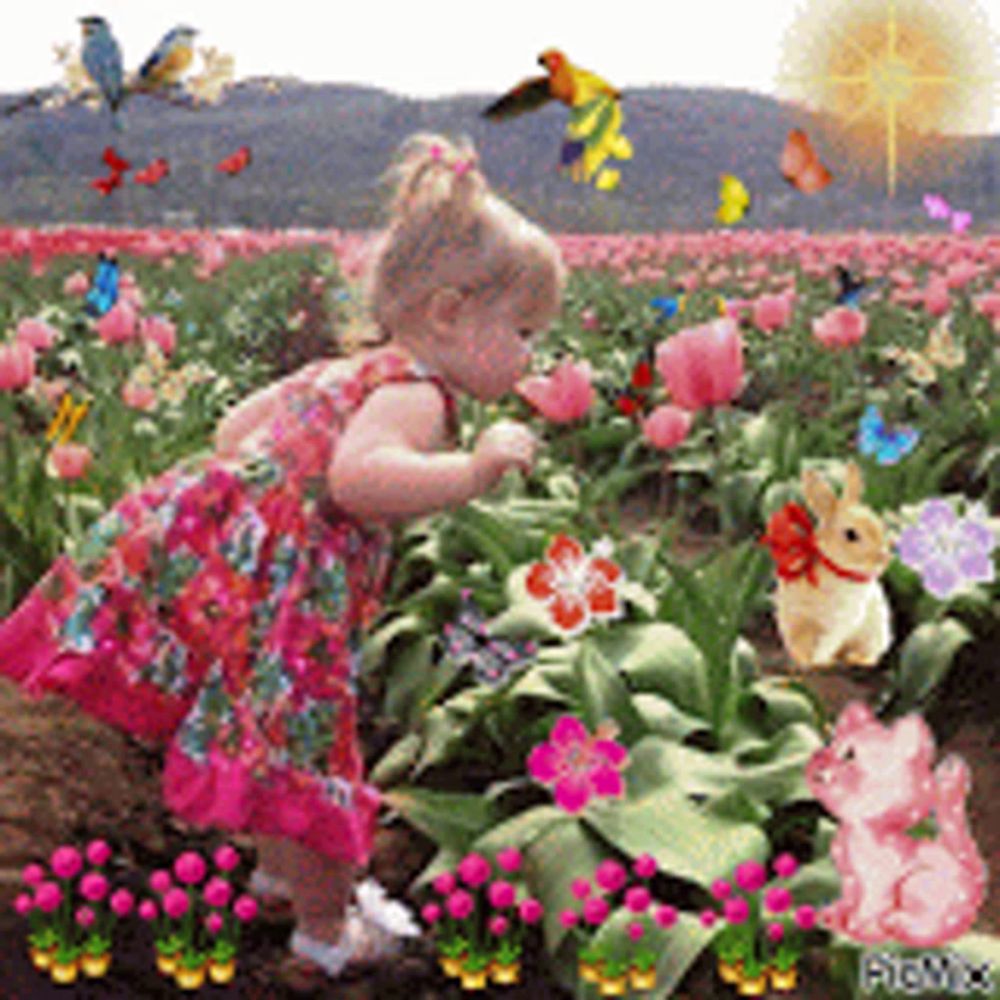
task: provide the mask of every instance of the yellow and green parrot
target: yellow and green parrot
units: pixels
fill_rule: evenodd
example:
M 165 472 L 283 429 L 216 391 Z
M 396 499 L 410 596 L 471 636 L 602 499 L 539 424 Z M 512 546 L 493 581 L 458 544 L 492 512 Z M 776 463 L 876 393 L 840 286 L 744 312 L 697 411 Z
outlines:
M 608 191 L 617 186 L 620 177 L 619 170 L 602 167 L 609 157 L 621 160 L 631 159 L 633 152 L 631 144 L 621 132 L 623 117 L 620 105 L 621 93 L 601 77 L 573 65 L 561 51 L 549 48 L 538 57 L 538 62 L 546 68 L 548 75 L 525 80 L 484 110 L 483 116 L 494 121 L 500 121 L 538 108 L 552 100 L 559 100 L 571 109 L 560 157 L 560 167 L 569 170 L 572 181 L 588 183 L 596 176 L 595 187 Z

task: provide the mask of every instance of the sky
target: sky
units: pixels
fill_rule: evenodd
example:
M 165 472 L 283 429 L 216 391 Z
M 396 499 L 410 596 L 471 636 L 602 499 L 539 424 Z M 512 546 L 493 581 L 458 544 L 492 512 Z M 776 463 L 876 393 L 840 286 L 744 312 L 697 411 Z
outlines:
M 349 0 L 340 3 L 329 0 L 174 0 L 169 4 L 147 0 L 21 0 L 16 12 L 9 6 L 0 40 L 0 92 L 9 93 L 46 85 L 59 77 L 51 46 L 61 42 L 79 42 L 79 16 L 98 14 L 108 19 L 122 47 L 127 70 L 138 66 L 166 30 L 180 22 L 201 29 L 200 42 L 235 56 L 237 76 L 293 75 L 307 81 L 369 84 L 407 96 L 430 97 L 466 92 L 499 94 L 523 78 L 541 72 L 534 59 L 543 48 L 560 47 L 577 64 L 596 71 L 620 88 L 653 85 L 734 87 L 774 95 L 783 39 L 799 8 L 822 0 L 531 0 Z M 1000 33 L 1000 0 L 968 0 L 977 4 L 995 32 Z M 993 131 L 1000 131 L 1000 96 L 993 116 Z

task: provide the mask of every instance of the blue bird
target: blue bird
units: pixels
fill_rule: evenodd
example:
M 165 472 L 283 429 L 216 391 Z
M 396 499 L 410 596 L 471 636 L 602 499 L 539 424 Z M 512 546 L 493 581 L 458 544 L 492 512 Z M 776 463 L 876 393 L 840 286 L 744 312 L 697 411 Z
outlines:
M 858 447 L 861 454 L 874 457 L 879 465 L 894 465 L 915 448 L 920 438 L 920 432 L 914 428 L 906 426 L 889 429 L 876 405 L 868 405 L 859 423 Z
M 194 40 L 197 30 L 186 26 L 180 25 L 167 32 L 141 67 L 138 74 L 138 85 L 140 89 L 151 90 L 162 87 L 168 87 L 177 84 L 194 59 Z
M 117 112 L 125 96 L 123 62 L 120 48 L 104 18 L 97 16 L 80 17 L 83 33 L 82 63 L 88 74 L 100 90 L 111 111 L 113 125 L 118 131 L 122 128 Z

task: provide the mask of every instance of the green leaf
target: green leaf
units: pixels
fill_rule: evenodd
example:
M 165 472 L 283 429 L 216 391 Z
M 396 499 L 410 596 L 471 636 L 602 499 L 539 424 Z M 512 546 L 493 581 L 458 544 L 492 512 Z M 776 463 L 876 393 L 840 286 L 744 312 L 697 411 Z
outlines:
M 576 664 L 576 677 L 579 688 L 583 719 L 592 733 L 603 720 L 612 719 L 618 725 L 622 741 L 629 746 L 640 738 L 646 730 L 642 719 L 632 703 L 628 690 L 610 663 L 591 642 L 583 641 Z
M 673 741 L 680 742 L 695 732 L 708 730 L 704 719 L 689 715 L 676 707 L 671 701 L 654 694 L 639 693 L 632 696 L 632 702 L 649 732 Z
M 947 674 L 959 649 L 972 639 L 972 635 L 963 624 L 952 618 L 946 618 L 941 621 L 923 623 L 909 635 L 901 651 L 899 667 L 893 685 L 897 696 L 892 705 L 893 714 L 904 714 L 921 705 L 930 695 Z
M 411 732 L 395 742 L 382 756 L 371 770 L 369 776 L 371 783 L 383 789 L 400 779 L 414 764 L 422 746 L 422 740 L 418 734 Z
M 767 856 L 768 845 L 765 833 L 755 826 L 721 818 L 695 806 L 675 787 L 666 787 L 637 799 L 611 804 L 599 802 L 590 807 L 583 820 L 620 850 L 632 857 L 649 852 L 665 872 L 694 882 L 708 889 L 714 880 L 728 875 L 737 864 L 751 858 L 762 860 Z
M 393 789 L 383 795 L 387 806 L 401 814 L 405 819 L 439 846 L 464 853 L 478 837 L 496 821 L 494 806 L 478 795 L 434 791 L 415 787 Z
M 390 716 L 403 719 L 412 724 L 417 714 L 420 694 L 435 678 L 433 672 L 432 652 L 435 640 L 432 635 L 422 635 L 408 643 L 392 657 L 389 667 L 390 672 L 386 685 L 385 712 Z
M 555 824 L 563 822 L 568 818 L 564 809 L 551 805 L 540 805 L 525 810 L 493 828 L 476 842 L 473 849 L 486 853 L 496 852 L 508 846 L 513 846 L 523 850 Z

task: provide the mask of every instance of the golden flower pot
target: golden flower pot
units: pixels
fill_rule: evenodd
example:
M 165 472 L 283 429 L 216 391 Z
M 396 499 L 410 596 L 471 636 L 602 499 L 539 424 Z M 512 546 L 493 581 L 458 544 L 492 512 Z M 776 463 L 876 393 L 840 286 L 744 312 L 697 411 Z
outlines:
M 655 988 L 657 976 L 655 966 L 645 971 L 636 967 L 631 967 L 629 971 L 630 983 L 632 989 L 637 990 L 651 990 Z
M 195 990 L 201 988 L 204 984 L 206 976 L 206 970 L 207 962 L 193 968 L 188 968 L 178 963 L 175 973 L 175 982 L 179 988 L 189 990 Z
M 729 963 L 719 958 L 717 965 L 717 970 L 720 977 L 724 982 L 731 984 L 738 984 L 742 978 L 742 974 L 743 964 L 741 960 L 734 963 Z
M 602 975 L 598 981 L 599 989 L 600 996 L 624 996 L 627 991 L 629 980 L 628 973 L 615 977 L 606 977 Z
M 46 949 L 41 949 L 34 947 L 29 948 L 29 952 L 32 963 L 36 969 L 43 971 L 49 969 L 51 965 L 57 948 L 54 945 Z
M 767 992 L 768 982 L 768 970 L 764 969 L 758 976 L 754 977 L 741 976 L 738 986 L 738 993 L 743 996 L 762 996 Z
M 171 953 L 157 952 L 156 965 L 159 972 L 165 976 L 173 976 L 176 972 L 179 955 L 177 952 Z
M 775 967 L 770 967 L 770 974 L 771 988 L 778 992 L 790 992 L 795 990 L 797 986 L 797 967 L 793 965 L 788 970 L 781 970 Z
M 481 990 L 486 988 L 488 980 L 488 969 L 484 968 L 480 970 L 469 970 L 463 968 L 460 974 L 461 980 L 461 988 L 464 990 Z
M 493 961 L 489 968 L 491 978 L 494 983 L 504 985 L 518 984 L 520 976 L 520 963 L 516 962 L 508 964 L 503 964 Z
M 80 957 L 80 967 L 85 976 L 92 978 L 100 978 L 107 974 L 111 961 L 112 956 L 110 951 L 97 955 L 85 953 Z
M 236 970 L 236 961 L 234 957 L 227 961 L 220 962 L 210 959 L 208 963 L 208 974 L 209 978 L 213 983 L 222 985 L 231 982 L 235 976 Z
M 68 963 L 63 963 L 53 959 L 50 968 L 50 974 L 53 982 L 61 985 L 72 984 L 77 980 L 79 971 L 79 961 L 75 959 Z
M 457 978 L 462 975 L 464 961 L 466 956 L 464 954 L 459 956 L 439 956 L 439 964 L 444 974 L 449 977 Z
M 583 981 L 595 983 L 599 982 L 601 975 L 602 962 L 593 963 L 584 961 L 580 961 L 578 968 L 579 976 Z

